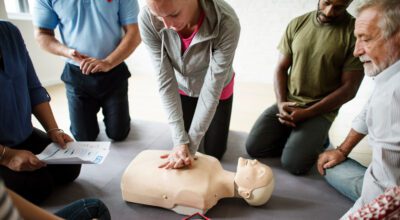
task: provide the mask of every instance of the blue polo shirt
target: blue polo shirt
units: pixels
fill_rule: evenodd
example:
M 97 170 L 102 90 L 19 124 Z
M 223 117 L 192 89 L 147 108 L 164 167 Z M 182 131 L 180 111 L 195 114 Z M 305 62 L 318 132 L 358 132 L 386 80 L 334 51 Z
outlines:
M 31 121 L 32 107 L 41 103 L 51 101 L 47 91 L 41 85 L 36 74 L 27 50 L 19 30 L 15 26 L 8 22 L 4 21 L 0 21 L 0 54 L 1 52 L 0 78 L 0 143 L 11 147 L 21 143 L 32 133 L 33 129 Z
M 100 59 L 106 58 L 119 44 L 122 38 L 123 34 L 122 26 L 130 24 L 137 23 L 139 10 L 137 0 L 36 0 L 33 9 L 33 22 L 35 26 L 42 28 L 54 30 L 58 26 L 60 33 L 62 42 L 69 47 L 74 49 L 83 54 Z M 71 60 L 67 60 L 68 63 L 79 65 Z

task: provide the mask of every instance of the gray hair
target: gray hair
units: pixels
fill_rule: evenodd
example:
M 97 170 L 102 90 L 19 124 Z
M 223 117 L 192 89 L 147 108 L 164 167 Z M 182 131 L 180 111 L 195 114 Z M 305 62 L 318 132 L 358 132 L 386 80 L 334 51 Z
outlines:
M 381 13 L 381 19 L 379 23 L 379 27 L 380 27 L 384 37 L 387 39 L 395 34 L 399 31 L 400 31 L 400 1 L 398 0 L 365 0 L 361 2 L 360 3 L 357 9 L 357 15 L 366 9 L 371 8 L 377 8 Z

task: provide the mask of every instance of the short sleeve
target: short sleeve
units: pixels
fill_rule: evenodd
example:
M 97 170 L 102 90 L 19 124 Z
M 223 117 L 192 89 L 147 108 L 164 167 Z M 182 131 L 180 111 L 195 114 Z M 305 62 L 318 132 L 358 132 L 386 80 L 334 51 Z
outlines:
M 124 25 L 138 23 L 139 6 L 137 0 L 120 0 L 120 4 L 119 8 L 120 12 L 119 14 L 119 18 L 121 25 Z
M 354 33 L 350 33 L 350 46 L 348 50 L 344 64 L 343 69 L 344 72 L 355 71 L 363 71 L 363 65 L 359 59 L 353 55 L 353 53 L 355 46 L 355 42 L 356 40 L 353 34 Z
M 289 55 L 293 54 L 291 46 L 293 39 L 294 34 L 295 32 L 296 20 L 292 20 L 287 27 L 285 31 L 277 48 L 282 54 Z
M 42 28 L 51 29 L 51 30 L 55 29 L 59 22 L 59 20 L 58 16 L 53 9 L 52 6 L 51 0 L 35 0 L 32 8 L 33 10 L 33 24 L 38 27 Z

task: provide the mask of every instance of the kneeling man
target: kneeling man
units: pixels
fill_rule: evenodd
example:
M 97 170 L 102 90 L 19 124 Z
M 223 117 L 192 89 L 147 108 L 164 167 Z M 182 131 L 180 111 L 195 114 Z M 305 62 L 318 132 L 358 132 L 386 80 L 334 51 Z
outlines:
M 353 207 L 346 215 L 350 214 L 382 193 L 387 189 L 400 185 L 400 24 L 399 20 L 400 10 L 400 2 L 396 0 L 367 0 L 359 7 L 355 27 L 356 44 L 354 55 L 360 58 L 364 65 L 365 74 L 374 78 L 376 84 L 372 95 L 360 114 L 354 119 L 351 130 L 343 143 L 334 150 L 327 151 L 321 154 L 318 161 L 318 170 L 322 174 L 326 171 L 326 180 L 339 191 L 350 198 L 356 201 Z M 347 159 L 347 156 L 358 142 L 367 134 L 373 151 L 371 164 L 366 168 L 351 159 Z

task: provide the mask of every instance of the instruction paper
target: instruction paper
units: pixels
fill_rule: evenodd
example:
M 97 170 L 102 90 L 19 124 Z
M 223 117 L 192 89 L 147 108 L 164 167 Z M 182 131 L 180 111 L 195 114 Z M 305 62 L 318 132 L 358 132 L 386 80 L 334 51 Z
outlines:
M 110 142 L 68 142 L 65 149 L 60 148 L 57 144 L 53 143 L 49 144 L 40 154 L 36 155 L 40 160 L 49 164 L 101 164 L 105 159 L 109 152 L 110 146 Z

